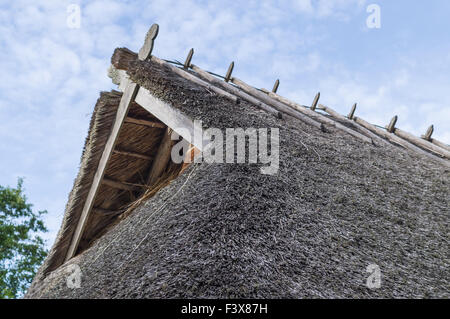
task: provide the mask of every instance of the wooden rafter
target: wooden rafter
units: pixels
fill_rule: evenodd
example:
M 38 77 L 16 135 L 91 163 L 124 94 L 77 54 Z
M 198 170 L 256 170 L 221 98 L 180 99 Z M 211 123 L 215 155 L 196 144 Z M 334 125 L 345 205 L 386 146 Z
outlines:
M 106 170 L 107 164 L 111 157 L 116 144 L 121 129 L 124 123 L 131 105 L 139 91 L 139 85 L 128 80 L 127 81 L 116 115 L 115 121 L 112 129 L 104 148 L 99 164 L 82 210 L 81 215 L 66 254 L 65 260 L 72 258 L 76 252 L 87 223 L 91 211 L 93 207 L 96 196 L 100 188 Z M 153 43 L 158 33 L 159 25 L 153 24 L 146 36 L 144 44 L 139 53 L 139 60 L 146 60 L 151 57 Z M 122 87 L 125 83 L 121 83 Z
M 79 220 L 66 255 L 66 260 L 72 258 L 75 254 L 83 232 L 86 226 L 90 211 L 92 209 L 94 201 L 101 184 L 103 177 L 105 173 L 107 164 L 112 154 L 122 126 L 129 110 L 131 103 L 137 95 L 139 88 L 137 84 L 130 82 L 125 89 L 118 108 L 115 121 L 110 135 L 107 141 L 103 152 L 93 181 L 86 200 Z
M 144 187 L 143 185 L 139 187 L 139 185 L 135 185 L 135 184 L 118 181 L 108 177 L 104 177 L 102 181 L 102 184 L 118 189 L 130 191 L 137 191 Z
M 153 157 L 145 154 L 134 152 L 127 151 L 119 149 L 116 148 L 113 152 L 116 154 L 121 155 L 137 158 L 149 161 L 153 160 Z
M 225 81 L 221 81 L 202 69 L 197 66 L 192 64 L 191 67 L 198 75 L 198 76 L 207 81 L 213 85 L 220 86 L 226 91 L 252 104 L 253 104 L 259 108 L 264 110 L 278 117 L 282 117 L 281 116 L 280 112 L 276 110 L 272 107 L 260 101 L 254 97 L 240 90 L 234 86 L 228 83 L 228 82 L 225 78 Z M 227 77 L 231 76 L 231 72 L 234 66 L 234 63 L 232 63 L 227 73 Z
M 375 145 L 376 144 L 389 144 L 387 141 L 378 136 L 374 133 L 370 131 L 366 128 L 354 121 L 349 119 L 349 118 L 339 114 L 339 113 L 327 106 L 320 104 L 317 107 L 317 108 L 326 112 L 331 116 L 345 123 L 348 123 L 356 127 L 359 131 L 368 136 L 375 142 L 376 141 Z M 356 104 L 354 104 L 354 105 L 351 112 L 350 111 L 351 118 L 353 118 L 355 109 L 356 108 Z
M 147 180 L 147 185 L 151 186 L 162 174 L 167 166 L 170 160 L 171 156 L 171 149 L 173 142 L 171 139 L 172 129 L 167 128 L 163 135 L 162 139 L 151 168 Z
M 138 125 L 141 125 L 153 128 L 164 128 L 167 126 L 157 121 L 153 121 L 147 120 L 131 117 L 127 117 L 125 120 L 126 123 L 130 123 Z
M 441 156 L 450 159 L 450 152 L 428 141 L 421 138 L 415 136 L 409 133 L 398 128 L 394 128 L 393 133 L 409 142 L 440 155 Z
M 439 161 L 440 162 L 450 168 L 450 162 L 434 155 L 425 151 L 419 147 L 401 138 L 394 134 L 373 125 L 358 117 L 354 117 L 354 121 L 378 135 L 392 142 L 405 148 L 416 152 Z

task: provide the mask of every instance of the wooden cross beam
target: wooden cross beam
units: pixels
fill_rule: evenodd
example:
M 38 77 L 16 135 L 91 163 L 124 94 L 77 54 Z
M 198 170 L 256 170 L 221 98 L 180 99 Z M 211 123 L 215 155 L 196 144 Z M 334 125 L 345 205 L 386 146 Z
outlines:
M 394 134 L 382 129 L 375 126 L 358 117 L 354 117 L 354 121 L 370 130 L 374 133 L 384 138 L 388 139 L 388 140 L 405 148 L 421 154 L 434 159 L 438 161 L 448 167 L 450 167 L 450 162 L 425 151 L 421 148 L 401 138 Z
M 135 83 L 128 80 L 119 105 L 113 127 L 106 143 L 98 166 L 84 205 L 76 228 L 66 254 L 65 260 L 72 258 L 76 253 L 79 244 L 84 231 L 97 194 L 100 188 L 106 170 L 107 164 L 113 152 L 121 129 L 126 118 L 131 104 L 137 95 L 140 87 Z M 149 58 L 153 48 L 153 43 L 158 33 L 159 27 L 157 24 L 153 24 L 148 33 L 147 33 L 144 45 L 139 52 L 139 59 L 144 60 Z
M 414 144 L 423 148 L 431 151 L 439 155 L 448 159 L 450 159 L 450 151 L 449 151 L 421 138 L 415 136 L 407 132 L 400 129 L 396 128 L 393 133 L 401 138 L 402 138 L 413 144 Z
M 173 130 L 168 127 L 165 131 L 154 160 L 147 180 L 147 185 L 151 186 L 156 182 L 159 177 L 163 174 L 166 167 L 170 160 L 171 156 L 171 151 L 173 143 L 171 139 L 171 135 Z
M 146 120 L 130 117 L 129 116 L 125 118 L 125 122 L 134 124 L 141 125 L 153 128 L 164 128 L 167 126 L 164 124 L 156 121 L 152 121 Z
M 339 123 L 329 118 L 324 115 L 314 111 L 307 107 L 298 104 L 292 101 L 273 92 L 269 92 L 268 94 L 270 98 L 279 102 L 290 108 L 299 112 L 303 114 L 308 119 L 318 123 L 326 129 L 326 127 L 334 127 L 339 130 L 343 131 L 365 142 L 372 144 L 373 140 L 370 138 Z M 318 97 L 321 94 L 317 94 L 315 100 L 313 104 L 318 102 Z
M 377 145 L 386 144 L 390 144 L 385 140 L 383 139 L 364 127 L 352 120 L 344 116 L 339 114 L 339 113 L 327 106 L 320 104 L 317 107 L 317 108 L 324 111 L 334 118 L 339 120 L 345 123 L 348 123 L 354 127 L 360 132 L 365 135 L 371 138 L 373 142 Z M 355 102 L 354 106 L 354 108 L 356 104 Z M 353 114 L 352 117 L 353 119 Z
M 281 117 L 281 113 L 273 108 L 260 101 L 252 96 L 240 90 L 226 81 L 221 81 L 196 65 L 191 65 L 192 69 L 199 75 L 199 77 L 212 84 L 220 87 L 231 94 L 240 98 L 248 102 L 253 104 L 259 108 L 264 110 L 278 117 Z M 231 71 L 234 64 L 233 62 L 230 66 L 229 72 L 227 72 L 227 76 L 231 76 Z
M 138 185 L 134 185 L 130 183 L 126 183 L 119 181 L 113 179 L 108 177 L 104 177 L 102 181 L 103 184 L 108 186 L 114 188 L 122 190 L 132 191 L 137 191 L 144 187 L 143 185 L 139 187 Z
M 149 161 L 153 160 L 153 157 L 145 154 L 134 152 L 127 151 L 118 149 L 116 149 L 112 151 L 115 154 L 127 156 L 141 159 Z

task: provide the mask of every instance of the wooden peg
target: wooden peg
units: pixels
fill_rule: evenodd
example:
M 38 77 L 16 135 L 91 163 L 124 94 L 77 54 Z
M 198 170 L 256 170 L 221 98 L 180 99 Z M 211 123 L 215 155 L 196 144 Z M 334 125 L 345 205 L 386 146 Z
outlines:
M 157 24 L 153 24 L 147 33 L 145 39 L 144 44 L 140 50 L 138 54 L 138 58 L 143 61 L 147 60 L 151 55 L 153 48 L 154 44 L 154 40 L 155 40 L 158 34 L 159 30 L 159 25 Z
M 277 79 L 274 84 L 272 91 L 274 93 L 276 93 L 280 83 L 279 79 Z
M 348 118 L 351 119 L 353 119 L 354 115 L 357 105 L 357 103 L 355 103 L 352 107 L 350 113 L 348 114 Z
M 229 82 L 230 81 L 232 72 L 234 68 L 234 61 L 232 62 L 231 63 L 227 71 L 225 78 L 225 82 Z
M 425 134 L 421 136 L 424 139 L 428 141 L 431 141 L 431 137 L 434 131 L 434 127 L 432 124 L 427 130 Z
M 386 128 L 389 133 L 393 133 L 394 132 L 396 123 L 398 119 L 398 117 L 396 114 L 391 120 L 389 124 Z
M 318 92 L 315 97 L 311 106 L 311 110 L 313 110 L 313 112 L 316 108 L 320 97 L 320 92 Z
M 184 65 L 184 69 L 189 69 L 191 65 L 191 61 L 194 53 L 194 49 L 192 48 L 191 48 L 185 61 Z

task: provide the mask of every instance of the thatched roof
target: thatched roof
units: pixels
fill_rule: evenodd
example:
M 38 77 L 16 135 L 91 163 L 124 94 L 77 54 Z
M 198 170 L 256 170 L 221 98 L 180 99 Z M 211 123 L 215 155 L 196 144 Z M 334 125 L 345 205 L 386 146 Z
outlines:
M 449 257 L 448 253 L 450 192 L 450 171 L 448 167 L 423 155 L 390 144 L 382 147 L 368 144 L 340 131 L 323 132 L 291 117 L 276 118 L 244 101 L 236 104 L 176 75 L 170 70 L 151 61 L 135 61 L 129 66 L 128 74 L 132 80 L 148 90 L 159 99 L 166 101 L 192 119 L 202 120 L 205 127 L 270 127 L 280 129 L 280 167 L 276 176 L 260 174 L 260 164 L 193 164 L 153 196 L 140 201 L 129 215 L 109 225 L 91 239 L 77 255 L 58 268 L 62 257 L 56 257 L 69 237 L 96 165 L 98 151 L 105 142 L 120 96 L 117 92 L 103 93 L 96 106 L 79 173 L 69 200 L 63 224 L 52 252 L 27 293 L 28 298 L 63 298 L 242 297 L 289 298 L 312 297 L 449 297 Z M 366 287 L 366 266 L 377 263 L 381 271 L 381 288 L 373 290 Z M 67 288 L 67 267 L 72 264 L 80 265 L 82 273 L 81 289 Z M 138 172 L 142 164 L 125 163 L 123 167 L 119 163 L 108 173 Z M 135 139 L 141 141 L 145 138 L 132 131 L 122 147 Z M 110 190 L 104 189 L 103 201 L 110 196 Z M 148 145 L 145 151 L 150 155 L 152 146 Z

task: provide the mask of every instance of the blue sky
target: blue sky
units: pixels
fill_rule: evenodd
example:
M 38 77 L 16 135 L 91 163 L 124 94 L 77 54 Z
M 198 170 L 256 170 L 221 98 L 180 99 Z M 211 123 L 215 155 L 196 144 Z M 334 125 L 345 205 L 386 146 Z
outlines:
M 435 138 L 450 144 L 450 44 L 448 40 L 450 28 L 450 0 L 417 1 L 397 0 L 369 1 L 355 0 L 217 1 L 131 1 L 95 0 L 88 1 L 62 0 L 5 1 L 0 2 L 0 68 L 3 74 L 0 86 L 0 185 L 16 186 L 17 177 L 25 177 L 26 194 L 37 209 L 50 211 L 45 220 L 50 230 L 46 237 L 51 245 L 60 224 L 69 192 L 76 176 L 91 113 L 100 91 L 115 88 L 106 73 L 114 47 L 124 46 L 138 52 L 149 26 L 156 22 L 161 26 L 153 54 L 163 58 L 183 60 L 191 47 L 195 48 L 193 63 L 216 73 L 224 74 L 230 62 L 235 61 L 234 75 L 257 87 L 271 88 L 275 79 L 280 78 L 279 93 L 302 104 L 310 104 L 317 92 L 321 91 L 321 102 L 346 115 L 354 102 L 358 102 L 357 115 L 375 124 L 386 125 L 394 114 L 399 116 L 398 127 L 420 136 L 431 123 L 435 125 Z M 365 21 L 370 14 L 366 10 L 369 4 L 378 4 L 381 10 L 381 29 L 369 29 Z M 69 28 L 67 7 L 71 4 L 79 4 L 81 9 L 81 24 L 79 29 Z

